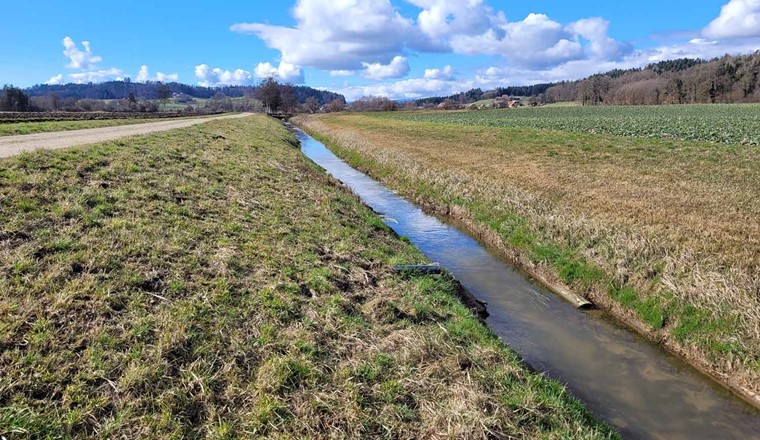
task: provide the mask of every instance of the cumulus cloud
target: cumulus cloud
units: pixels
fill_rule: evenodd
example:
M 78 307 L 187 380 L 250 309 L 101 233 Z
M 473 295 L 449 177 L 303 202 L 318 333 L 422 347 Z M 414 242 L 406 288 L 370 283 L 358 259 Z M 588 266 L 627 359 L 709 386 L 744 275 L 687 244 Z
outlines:
M 380 80 L 391 78 L 400 78 L 405 76 L 410 72 L 410 67 L 407 58 L 402 56 L 397 56 L 392 59 L 390 63 L 386 65 L 379 63 L 363 63 L 364 71 L 364 76 L 371 79 Z
M 431 80 L 423 78 L 413 78 L 389 83 L 384 83 L 362 86 L 353 86 L 345 87 L 339 90 L 350 102 L 364 96 L 385 96 L 394 99 L 413 99 L 428 96 L 448 95 L 459 91 L 459 86 L 449 81 L 439 80 Z
M 452 66 L 448 65 L 441 69 L 436 68 L 432 69 L 425 69 L 424 74 L 424 79 L 439 80 L 449 80 L 453 79 L 454 75 L 454 70 Z
M 114 68 L 102 68 L 97 65 L 102 62 L 102 57 L 93 54 L 90 42 L 86 41 L 80 42 L 83 50 L 79 48 L 76 42 L 71 37 L 65 36 L 62 41 L 64 48 L 63 54 L 70 60 L 66 67 L 80 72 L 72 73 L 67 75 L 72 82 L 81 83 L 96 82 L 110 80 L 122 80 L 124 76 L 124 72 L 120 69 Z M 52 77 L 47 83 L 58 84 L 63 82 L 63 74 Z
M 282 62 L 276 67 L 268 62 L 260 63 L 255 67 L 255 74 L 258 79 L 274 78 L 282 82 L 300 84 L 304 82 L 304 77 L 301 69 L 293 64 Z
M 293 10 L 293 15 L 297 23 L 295 27 L 276 26 L 260 23 L 240 23 L 232 25 L 231 30 L 235 32 L 257 35 L 270 47 L 279 50 L 282 55 L 282 61 L 288 64 L 311 67 L 324 70 L 357 70 L 362 68 L 362 63 L 388 63 L 397 55 L 402 53 L 407 43 L 416 39 L 417 30 L 412 20 L 401 16 L 395 9 L 389 0 L 354 0 L 350 1 L 298 0 Z
M 453 35 L 470 35 L 485 32 L 494 21 L 505 21 L 503 13 L 494 14 L 492 8 L 486 5 L 484 0 L 406 0 L 412 4 L 423 9 L 418 15 L 417 20 L 420 30 L 426 35 L 435 39 Z
M 242 69 L 237 69 L 233 71 L 225 70 L 218 68 L 211 69 L 207 64 L 202 64 L 195 67 L 195 75 L 199 80 L 198 84 L 207 87 L 211 87 L 227 85 L 248 85 L 253 83 L 254 76 L 249 72 Z
M 137 83 L 145 82 L 149 81 L 150 77 L 149 70 L 147 65 L 142 65 L 139 70 L 138 74 L 135 79 Z
M 150 81 L 169 82 L 175 82 L 179 80 L 179 75 L 175 73 L 171 74 L 166 74 L 161 72 L 157 72 L 155 77 L 151 77 L 150 74 L 149 69 L 147 65 L 142 65 L 139 70 L 136 78 L 136 82 L 146 82 Z
M 124 72 L 122 70 L 115 68 L 111 68 L 107 69 L 95 70 L 69 74 L 68 77 L 74 82 L 79 84 L 93 82 L 99 82 L 111 80 L 123 80 L 124 76 Z
M 103 61 L 101 57 L 92 54 L 90 42 L 88 41 L 82 41 L 81 44 L 84 50 L 80 50 L 74 40 L 67 35 L 62 41 L 64 48 L 63 54 L 70 59 L 70 63 L 66 66 L 73 69 L 97 69 L 97 64 Z
M 289 27 L 258 23 L 237 23 L 230 28 L 236 32 L 257 35 L 270 47 L 280 51 L 284 63 L 330 71 L 335 77 L 364 69 L 366 76 L 374 79 L 393 78 L 407 75 L 403 68 L 394 70 L 383 66 L 403 67 L 397 60 L 411 51 L 424 52 L 453 52 L 469 55 L 498 55 L 518 64 L 537 67 L 555 65 L 572 60 L 588 58 L 605 59 L 619 57 L 628 52 L 628 46 L 617 42 L 608 35 L 609 23 L 601 18 L 587 18 L 568 24 L 561 24 L 542 14 L 530 14 L 523 21 L 509 22 L 503 11 L 496 11 L 483 0 L 405 0 L 421 10 L 416 19 L 403 16 L 396 10 L 390 0 L 354 0 L 348 1 L 298 0 L 293 10 L 296 26 Z
M 588 17 L 569 22 L 560 22 L 539 11 L 529 14 L 522 20 L 510 21 L 504 12 L 493 8 L 488 0 L 403 0 L 419 9 L 414 14 L 402 15 L 390 0 L 297 0 L 292 12 L 296 24 L 291 27 L 259 23 L 237 23 L 230 28 L 236 32 L 255 35 L 281 53 L 281 67 L 262 62 L 256 69 L 256 76 L 268 75 L 288 64 L 295 70 L 309 67 L 326 71 L 333 77 L 359 76 L 383 82 L 345 87 L 341 90 L 350 100 L 366 95 L 381 95 L 396 98 L 407 98 L 460 92 L 475 87 L 490 88 L 500 86 L 575 79 L 617 68 L 641 67 L 652 62 L 683 57 L 709 58 L 727 53 L 748 53 L 760 48 L 760 0 L 730 0 L 723 8 L 720 15 L 698 35 L 674 37 L 672 41 L 692 39 L 658 47 L 635 50 L 630 44 L 616 40 L 610 34 L 610 21 L 600 17 Z M 455 78 L 454 69 L 449 66 L 426 69 L 421 77 L 385 82 L 409 76 L 409 54 L 445 52 L 468 56 L 493 56 L 494 66 L 474 72 L 456 74 L 464 79 Z
M 730 0 L 727 4 L 722 7 L 720 15 L 703 29 L 703 35 L 709 38 L 721 39 L 751 37 L 760 37 L 760 0 Z
M 63 74 L 59 74 L 52 77 L 47 81 L 46 80 L 45 84 L 50 85 L 55 85 L 62 84 L 64 78 Z
M 161 72 L 157 72 L 156 77 L 157 81 L 164 82 L 177 82 L 179 79 L 179 75 L 175 73 L 169 74 L 165 74 Z
M 455 36 L 452 41 L 452 47 L 455 52 L 471 55 L 499 55 L 518 65 L 537 67 L 545 67 L 583 58 L 604 59 L 618 58 L 631 51 L 629 46 L 618 42 L 608 36 L 609 22 L 600 18 L 582 19 L 567 25 L 554 21 L 544 14 L 531 13 L 524 20 L 516 22 L 503 22 L 479 35 L 468 35 Z
M 356 75 L 356 71 L 352 70 L 332 70 L 328 73 L 333 77 L 347 77 Z

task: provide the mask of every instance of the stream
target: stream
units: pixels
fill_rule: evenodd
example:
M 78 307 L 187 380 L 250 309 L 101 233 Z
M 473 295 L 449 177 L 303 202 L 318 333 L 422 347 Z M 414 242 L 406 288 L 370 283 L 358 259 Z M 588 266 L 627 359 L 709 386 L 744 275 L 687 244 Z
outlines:
M 320 143 L 300 130 L 296 130 L 304 154 L 348 187 L 376 212 L 382 214 L 387 225 L 400 235 L 406 237 L 430 259 L 440 264 L 477 298 L 488 303 L 487 326 L 533 368 L 562 383 L 595 414 L 615 427 L 625 438 L 646 439 L 760 439 L 760 412 L 709 378 L 642 337 L 593 311 L 578 310 L 543 287 L 538 285 L 466 233 L 440 219 L 429 215 L 364 174 L 350 167 Z

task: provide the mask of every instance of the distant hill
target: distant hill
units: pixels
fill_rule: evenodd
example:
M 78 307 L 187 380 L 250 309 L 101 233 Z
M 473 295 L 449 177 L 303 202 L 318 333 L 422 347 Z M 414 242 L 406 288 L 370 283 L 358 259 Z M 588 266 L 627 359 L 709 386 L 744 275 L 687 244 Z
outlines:
M 585 105 L 642 105 L 708 103 L 739 103 L 760 102 L 760 51 L 748 55 L 734 56 L 728 55 L 710 60 L 684 58 L 659 62 L 638 69 L 615 70 L 576 81 L 499 88 L 487 91 L 479 89 L 444 97 L 435 97 L 416 100 L 417 105 L 437 105 L 447 99 L 460 104 L 467 104 L 504 95 L 527 97 L 536 103 L 548 103 L 577 101 Z
M 101 83 L 48 85 L 37 85 L 24 90 L 25 93 L 31 97 L 47 96 L 54 93 L 61 99 L 89 99 L 110 100 L 127 99 L 131 93 L 139 100 L 148 100 L 159 99 L 159 88 L 164 84 L 157 82 L 138 83 L 127 81 L 111 81 Z M 239 86 L 205 87 L 172 82 L 166 84 L 173 94 L 182 94 L 197 98 L 207 99 L 216 96 L 220 93 L 231 98 L 255 95 L 258 86 Z M 322 106 L 336 99 L 346 100 L 342 95 L 305 86 L 293 86 L 293 91 L 299 103 L 304 103 L 310 97 L 314 97 Z

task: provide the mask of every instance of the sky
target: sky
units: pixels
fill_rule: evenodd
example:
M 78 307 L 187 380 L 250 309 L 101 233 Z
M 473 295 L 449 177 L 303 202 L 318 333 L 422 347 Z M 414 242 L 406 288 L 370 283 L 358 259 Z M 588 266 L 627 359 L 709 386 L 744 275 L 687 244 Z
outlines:
M 484 88 L 576 79 L 616 68 L 641 67 L 652 62 L 683 57 L 710 57 L 760 51 L 760 0 L 639 0 L 634 2 L 591 0 L 561 1 L 457 0 L 292 0 L 203 2 L 188 0 L 110 2 L 87 0 L 73 2 L 41 0 L 8 2 L 4 7 L 4 18 L 0 31 L 0 83 L 26 87 L 42 83 L 96 82 L 130 77 L 132 81 L 176 81 L 207 86 L 253 84 L 274 75 L 280 81 L 338 91 L 350 100 L 377 94 L 399 99 L 446 95 L 477 87 Z

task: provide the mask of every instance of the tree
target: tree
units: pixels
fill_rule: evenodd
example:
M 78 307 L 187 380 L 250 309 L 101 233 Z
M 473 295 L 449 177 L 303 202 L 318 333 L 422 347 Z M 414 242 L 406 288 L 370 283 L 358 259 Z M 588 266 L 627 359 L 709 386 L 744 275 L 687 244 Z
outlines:
M 270 77 L 263 82 L 257 90 L 256 93 L 257 98 L 263 103 L 267 113 L 273 113 L 279 110 L 281 102 L 281 91 L 280 86 L 275 79 Z
M 2 99 L 0 103 L 1 110 L 15 112 L 23 112 L 30 111 L 31 109 L 29 97 L 20 89 L 15 87 L 6 85 L 3 89 Z
M 53 111 L 57 111 L 60 105 L 60 97 L 58 93 L 52 92 L 48 94 L 48 96 L 50 107 Z
M 127 100 L 127 102 L 129 109 L 133 111 L 137 109 L 138 103 L 137 99 L 134 93 L 133 92 L 129 92 Z
M 386 97 L 380 96 L 371 96 L 369 97 L 363 97 L 351 103 L 348 110 L 355 111 L 394 111 L 398 109 L 398 103 L 395 102 Z
M 310 113 L 316 113 L 319 109 L 320 107 L 319 102 L 315 97 L 311 96 L 305 101 L 305 106 L 306 110 Z
M 281 85 L 280 88 L 280 108 L 285 112 L 292 112 L 298 106 L 298 102 L 293 89 L 292 85 Z
M 346 104 L 345 100 L 338 98 L 336 98 L 326 105 L 325 106 L 325 110 L 328 112 L 340 112 L 346 109 Z
M 165 84 L 160 84 L 159 88 L 158 89 L 158 98 L 162 105 L 165 107 L 172 95 L 172 94 L 171 90 L 169 86 Z

